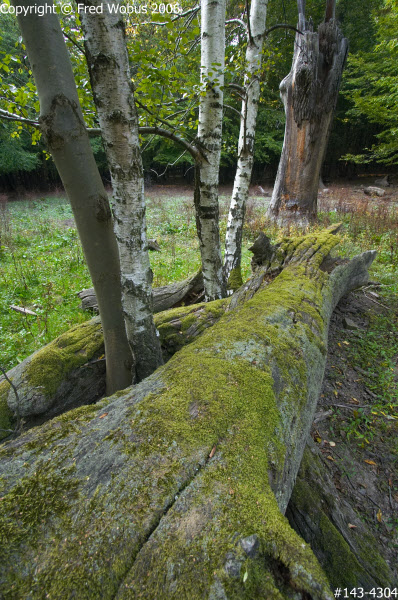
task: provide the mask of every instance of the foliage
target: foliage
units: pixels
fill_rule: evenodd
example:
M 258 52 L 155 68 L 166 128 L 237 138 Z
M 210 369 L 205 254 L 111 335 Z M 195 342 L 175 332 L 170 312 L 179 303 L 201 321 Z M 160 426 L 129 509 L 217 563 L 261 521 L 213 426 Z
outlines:
M 359 121 L 365 117 L 368 122 L 377 124 L 379 128 L 376 143 L 364 153 L 359 155 L 347 155 L 346 158 L 358 162 L 369 162 L 375 160 L 384 164 L 396 164 L 398 160 L 398 5 L 397 0 L 384 0 L 382 10 L 373 12 L 373 21 L 376 32 L 374 44 L 370 51 L 360 51 L 349 59 L 346 81 L 345 93 L 353 103 L 353 107 L 349 113 L 355 120 Z
M 15 123 L 0 122 L 0 175 L 17 171 L 31 171 L 38 167 L 40 163 L 37 154 L 28 150 L 30 141 L 25 132 L 22 133 L 22 126 Z

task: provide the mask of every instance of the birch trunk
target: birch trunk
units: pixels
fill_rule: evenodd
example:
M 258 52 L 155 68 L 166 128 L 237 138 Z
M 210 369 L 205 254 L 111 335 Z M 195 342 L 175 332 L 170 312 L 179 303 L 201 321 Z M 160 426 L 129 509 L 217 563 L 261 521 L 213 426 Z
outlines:
M 230 289 L 236 289 L 241 284 L 241 257 L 242 235 L 245 212 L 252 172 L 254 156 L 254 145 L 258 107 L 260 96 L 260 82 L 259 78 L 262 61 L 262 50 L 265 32 L 267 9 L 267 0 L 253 0 L 251 4 L 246 55 L 246 71 L 244 83 L 245 96 L 242 102 L 242 108 L 238 149 L 238 161 L 228 218 L 225 246 L 224 267 L 224 275 Z
M 46 6 L 44 0 L 29 0 L 23 3 L 14 2 L 15 6 L 31 7 L 32 12 L 25 16 L 19 16 L 18 21 L 26 46 L 40 101 L 40 117 L 41 129 L 58 170 L 70 201 L 87 263 L 96 293 L 104 331 L 107 369 L 107 392 L 111 393 L 131 383 L 132 356 L 126 336 L 121 304 L 120 269 L 118 253 L 107 195 L 105 191 L 93 156 L 80 107 L 69 57 L 64 41 L 57 15 L 53 14 L 37 15 L 34 11 L 35 6 Z
M 288 76 L 281 82 L 280 91 L 286 115 L 285 137 L 276 180 L 268 213 L 271 218 L 280 222 L 291 220 L 306 223 L 316 218 L 319 178 L 329 136 L 331 124 L 340 86 L 341 77 L 348 49 L 348 41 L 343 36 L 334 18 L 334 1 L 328 1 L 325 20 L 319 27 L 317 32 L 312 32 L 312 25 L 304 19 L 303 3 L 299 2 L 299 30 L 303 33 L 298 33 L 296 37 L 292 68 Z
M 219 215 L 218 190 L 222 135 L 223 95 L 225 51 L 225 0 L 201 0 L 201 93 L 199 106 L 198 145 L 203 155 L 196 162 L 195 204 L 197 229 L 200 247 L 205 293 L 207 300 L 213 300 L 225 296 L 226 292 L 223 275 L 219 228 Z
M 112 181 L 114 203 L 113 207 L 115 230 L 120 255 L 122 290 L 122 301 L 129 341 L 135 355 L 137 380 L 141 380 L 153 372 L 162 362 L 161 348 L 153 321 L 152 274 L 147 247 L 143 172 L 138 133 L 138 120 L 130 74 L 123 21 L 121 15 L 109 12 L 110 0 L 86 0 L 86 6 L 105 6 L 102 14 L 81 13 L 81 17 L 84 30 L 86 55 L 90 78 Z

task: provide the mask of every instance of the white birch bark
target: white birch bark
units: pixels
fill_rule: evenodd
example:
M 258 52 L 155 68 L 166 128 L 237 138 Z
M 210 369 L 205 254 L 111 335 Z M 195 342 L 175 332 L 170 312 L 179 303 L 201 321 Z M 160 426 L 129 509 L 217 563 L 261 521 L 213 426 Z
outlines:
M 244 82 L 245 96 L 242 100 L 242 108 L 240 130 L 238 146 L 238 160 L 228 219 L 225 245 L 224 268 L 224 275 L 229 287 L 233 289 L 237 287 L 241 281 L 240 267 L 241 263 L 241 255 L 242 235 L 246 204 L 248 196 L 254 157 L 254 144 L 258 106 L 260 95 L 260 82 L 259 78 L 262 62 L 262 51 L 266 25 L 267 5 L 267 0 L 252 0 L 249 21 L 250 26 L 247 31 L 248 40 L 246 54 L 246 70 Z M 228 281 L 232 271 L 235 275 Z
M 122 300 L 128 338 L 135 354 L 137 379 L 141 380 L 162 364 L 160 344 L 153 321 L 152 274 L 147 247 L 143 172 L 138 133 L 138 118 L 134 100 L 126 46 L 124 25 L 121 15 L 109 12 L 108 7 L 110 0 L 87 0 L 85 5 L 96 6 L 104 4 L 103 14 L 81 13 L 85 37 L 85 46 L 90 78 L 112 181 L 115 231 L 118 243 L 121 266 Z
M 197 161 L 195 195 L 196 221 L 201 254 L 205 293 L 208 300 L 218 299 L 225 295 L 225 288 L 223 276 L 219 229 L 219 217 L 218 190 L 222 135 L 223 95 L 225 52 L 225 0 L 201 0 L 201 94 L 199 108 L 198 143 L 203 156 Z

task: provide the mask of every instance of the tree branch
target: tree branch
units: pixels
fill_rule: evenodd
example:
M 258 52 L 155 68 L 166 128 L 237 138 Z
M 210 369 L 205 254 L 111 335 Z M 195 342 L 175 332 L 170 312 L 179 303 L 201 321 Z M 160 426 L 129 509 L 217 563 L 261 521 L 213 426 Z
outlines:
M 292 25 L 290 25 L 285 23 L 283 24 L 277 24 L 271 27 L 265 32 L 265 36 L 268 36 L 273 30 L 280 29 L 288 29 L 293 30 L 293 31 L 302 35 L 304 33 Z
M 188 142 L 182 138 L 171 132 L 162 128 L 155 126 L 153 127 L 139 127 L 139 134 L 142 135 L 152 134 L 161 136 L 169 139 L 177 143 L 185 148 L 191 155 L 195 161 L 200 157 L 200 153 L 197 148 L 193 146 Z
M 24 124 L 32 126 L 40 130 L 40 126 L 39 122 L 11 113 L 2 109 L 0 109 L 0 118 L 6 120 L 20 122 L 24 123 Z
M 223 104 L 223 107 L 228 109 L 232 111 L 237 114 L 240 118 L 242 118 L 242 114 L 235 108 L 227 104 Z
M 243 20 L 237 18 L 233 18 L 228 20 L 225 22 L 226 25 L 231 23 L 235 23 L 239 24 L 246 32 L 246 25 Z
M 79 44 L 74 38 L 64 31 L 63 30 L 63 35 L 85 56 L 86 56 L 85 52 L 84 47 Z
M 229 83 L 231 84 L 228 84 L 228 87 L 234 90 L 239 94 L 242 99 L 245 97 L 246 93 L 245 89 L 241 86 L 237 84 L 233 83 Z
M 249 44 L 253 44 L 253 40 L 251 32 L 250 15 L 250 6 L 248 0 L 245 0 L 247 17 L 247 28 L 248 38 Z

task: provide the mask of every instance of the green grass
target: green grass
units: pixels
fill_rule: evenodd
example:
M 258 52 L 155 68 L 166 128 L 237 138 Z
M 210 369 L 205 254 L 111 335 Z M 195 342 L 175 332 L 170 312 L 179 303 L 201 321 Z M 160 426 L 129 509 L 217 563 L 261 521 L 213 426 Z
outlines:
M 71 222 L 73 215 L 69 204 L 64 197 L 48 197 L 0 204 L 0 365 L 7 370 L 75 324 L 87 320 L 92 315 L 80 309 L 79 291 L 92 285 L 76 230 Z M 160 197 L 149 194 L 147 215 L 148 237 L 157 239 L 162 252 L 151 252 L 150 256 L 154 277 L 153 285 L 157 287 L 183 279 L 200 269 L 200 255 L 196 232 L 192 197 Z M 24 315 L 11 309 L 11 304 L 35 311 L 38 316 Z M 244 269 L 248 277 L 250 269 L 250 253 L 245 250 Z M 226 207 L 229 200 L 221 197 L 221 203 Z M 225 218 L 220 233 L 225 236 Z
M 76 295 L 84 287 L 91 287 L 91 283 L 75 228 L 71 226 L 72 212 L 66 199 L 61 197 L 0 203 L 0 365 L 7 370 L 76 323 L 86 320 L 90 315 L 79 308 L 80 301 Z M 147 195 L 147 215 L 148 237 L 157 239 L 162 251 L 150 253 L 155 287 L 183 279 L 197 271 L 200 266 L 200 257 L 196 233 L 192 193 L 178 194 L 170 194 L 166 185 L 162 191 L 158 185 L 155 191 L 150 190 Z M 383 284 L 383 302 L 392 303 L 397 296 L 398 230 L 396 213 L 384 208 L 369 210 L 367 204 L 349 212 L 342 208 L 336 212 L 330 207 L 320 215 L 320 227 L 342 220 L 344 224 L 341 252 L 350 256 L 370 248 L 376 248 L 379 253 L 371 276 Z M 247 248 L 261 230 L 267 230 L 276 241 L 283 233 L 267 223 L 262 198 L 251 198 L 248 205 L 243 244 L 243 278 L 249 277 L 251 255 Z M 220 196 L 221 217 L 220 232 L 223 241 L 225 234 L 229 195 Z M 38 316 L 25 316 L 10 309 L 11 304 L 33 310 Z M 392 346 L 391 353 L 395 353 L 397 348 Z

